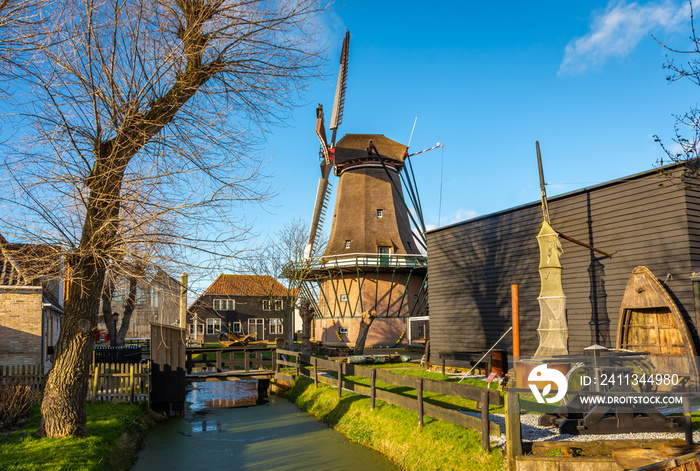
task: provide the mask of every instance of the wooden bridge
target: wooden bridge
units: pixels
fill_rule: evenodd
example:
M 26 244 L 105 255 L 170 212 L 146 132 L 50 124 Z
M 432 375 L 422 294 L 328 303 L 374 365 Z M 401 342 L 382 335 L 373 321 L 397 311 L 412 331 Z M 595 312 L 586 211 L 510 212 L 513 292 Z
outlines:
M 268 379 L 275 375 L 275 347 L 239 346 L 229 347 L 187 347 L 186 352 L 186 382 L 201 381 L 221 381 L 233 379 Z

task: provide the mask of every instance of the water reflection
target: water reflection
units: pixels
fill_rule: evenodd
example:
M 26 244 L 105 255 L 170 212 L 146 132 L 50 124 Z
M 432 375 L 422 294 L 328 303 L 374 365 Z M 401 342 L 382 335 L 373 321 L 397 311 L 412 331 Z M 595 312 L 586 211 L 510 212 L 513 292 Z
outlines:
M 258 380 L 237 380 L 235 381 L 226 381 L 202 382 L 192 383 L 192 387 L 187 394 L 186 401 L 191 403 L 190 408 L 196 411 L 202 410 L 208 408 L 227 408 L 252 406 L 258 403 Z

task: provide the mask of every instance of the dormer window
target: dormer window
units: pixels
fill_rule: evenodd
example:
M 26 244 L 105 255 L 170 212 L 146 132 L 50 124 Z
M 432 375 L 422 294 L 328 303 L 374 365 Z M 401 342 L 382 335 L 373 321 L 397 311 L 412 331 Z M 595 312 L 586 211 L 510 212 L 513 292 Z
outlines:
M 377 219 L 382 219 L 383 217 L 383 209 L 377 209 L 376 211 L 376 215 Z

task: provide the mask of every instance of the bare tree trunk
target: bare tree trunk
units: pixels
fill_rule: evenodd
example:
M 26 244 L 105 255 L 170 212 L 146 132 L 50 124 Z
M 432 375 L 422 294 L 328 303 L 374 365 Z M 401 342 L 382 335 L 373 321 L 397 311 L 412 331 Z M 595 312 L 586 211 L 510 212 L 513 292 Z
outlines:
M 138 279 L 135 275 L 129 278 L 129 291 L 125 305 L 121 324 L 119 330 L 116 334 L 115 339 L 115 346 L 123 346 L 125 342 L 124 341 L 129 329 L 130 321 L 136 304 L 137 286 Z M 143 268 L 138 269 L 139 276 L 143 274 Z
M 105 280 L 105 287 L 102 293 L 102 309 L 103 319 L 105 323 L 110 340 L 110 345 L 114 347 L 114 340 L 116 337 L 116 333 L 113 316 L 112 306 L 112 302 L 115 286 L 111 279 Z
M 359 330 L 358 335 L 353 352 L 356 355 L 361 355 L 364 353 L 364 349 L 368 333 L 372 324 L 374 320 L 377 316 L 377 312 L 374 310 L 370 311 L 366 311 L 362 313 L 362 319 Z
M 47 436 L 58 437 L 71 435 L 82 437 L 87 434 L 86 423 L 86 404 L 97 319 L 100 298 L 103 287 L 105 268 L 95 257 L 82 257 L 75 266 L 75 277 L 70 289 L 53 361 L 53 366 L 49 373 L 41 406 L 42 418 L 39 434 Z
M 311 335 L 311 326 L 313 319 L 314 312 L 308 300 L 300 300 L 301 301 L 305 301 L 305 303 L 298 303 L 300 309 L 300 313 L 302 321 L 301 346 L 301 354 L 310 356 L 313 354 L 310 341 Z

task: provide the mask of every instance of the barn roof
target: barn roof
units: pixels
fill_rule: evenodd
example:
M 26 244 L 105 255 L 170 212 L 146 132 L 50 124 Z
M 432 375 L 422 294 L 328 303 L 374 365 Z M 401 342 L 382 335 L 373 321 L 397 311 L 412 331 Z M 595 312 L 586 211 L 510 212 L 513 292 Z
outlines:
M 263 276 L 259 275 L 243 275 L 221 274 L 203 294 L 204 295 L 248 296 L 287 296 L 289 291 L 279 282 L 272 277 L 268 275 Z

